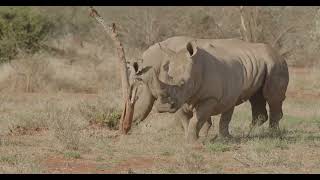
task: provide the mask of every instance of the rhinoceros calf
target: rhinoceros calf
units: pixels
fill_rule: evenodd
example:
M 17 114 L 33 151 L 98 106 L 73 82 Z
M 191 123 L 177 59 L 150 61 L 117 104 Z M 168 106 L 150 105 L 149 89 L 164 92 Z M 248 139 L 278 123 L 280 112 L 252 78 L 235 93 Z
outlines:
M 189 142 L 193 142 L 198 139 L 200 130 L 206 121 L 205 132 L 209 129 L 211 125 L 210 117 L 216 115 L 221 114 L 221 118 L 219 124 L 219 135 L 230 137 L 228 128 L 234 109 L 234 107 L 248 100 L 250 101 L 252 112 L 252 121 L 251 126 L 261 125 L 268 120 L 268 114 L 266 108 L 266 102 L 269 106 L 269 127 L 272 129 L 279 129 L 279 120 L 283 117 L 282 107 L 289 80 L 288 68 L 286 62 L 276 51 L 266 44 L 258 43 L 250 43 L 236 39 L 197 39 L 190 37 L 179 36 L 170 38 L 162 42 L 155 44 L 143 53 L 142 59 L 142 63 L 133 63 L 134 75 L 136 79 L 142 80 L 141 92 L 138 99 L 134 116 L 134 121 L 139 121 L 145 119 L 150 112 L 154 103 L 158 112 L 168 112 L 175 113 L 182 123 L 186 137 Z

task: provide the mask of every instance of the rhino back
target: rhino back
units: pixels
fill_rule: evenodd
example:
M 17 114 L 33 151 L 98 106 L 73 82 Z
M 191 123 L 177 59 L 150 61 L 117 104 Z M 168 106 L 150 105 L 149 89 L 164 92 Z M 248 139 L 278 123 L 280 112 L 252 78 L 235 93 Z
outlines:
M 161 64 L 165 59 L 165 57 L 161 51 L 159 44 L 164 47 L 168 48 L 173 51 L 177 52 L 185 48 L 187 43 L 193 40 L 196 40 L 199 47 L 203 47 L 207 45 L 208 44 L 223 44 L 227 45 L 233 42 L 229 42 L 235 40 L 233 39 L 199 39 L 191 37 L 185 36 L 175 36 L 167 39 L 161 42 L 151 45 L 148 49 L 143 52 L 142 56 L 143 62 L 143 66 L 151 66 L 158 70 L 160 68 Z
M 242 92 L 238 98 L 241 101 L 246 101 L 263 85 L 267 71 L 267 65 L 270 58 L 269 58 L 268 54 L 265 50 L 265 45 L 263 44 L 249 43 L 238 41 L 224 47 L 219 47 L 226 50 L 225 51 L 219 50 L 229 55 L 222 55 L 218 58 L 227 61 L 237 61 L 242 65 L 237 68 L 241 68 L 242 86 L 237 90 Z M 221 46 L 225 44 L 220 44 Z
M 205 74 L 201 94 L 203 99 L 210 97 L 214 97 L 219 99 L 220 103 L 217 107 L 216 112 L 218 113 L 228 109 L 236 104 L 240 104 L 248 99 L 260 89 L 264 85 L 265 79 L 268 73 L 268 68 L 273 69 L 271 68 L 277 67 L 279 57 L 273 52 L 270 49 L 267 45 L 255 43 L 247 43 L 243 41 L 230 39 L 228 40 L 219 40 L 211 41 L 202 47 L 205 51 L 209 53 L 210 55 L 203 59 L 204 66 L 203 66 Z
M 259 43 L 249 43 L 239 40 L 217 40 L 206 46 L 208 51 L 220 61 L 225 62 L 225 67 L 231 67 L 232 71 L 231 74 L 241 73 L 236 81 L 242 81 L 241 86 L 237 88 L 233 85 L 227 84 L 225 82 L 224 86 L 229 87 L 223 92 L 239 94 L 240 93 L 236 104 L 240 104 L 248 99 L 257 92 L 260 88 L 264 88 L 264 91 L 271 91 L 273 90 L 267 87 L 278 87 L 278 90 L 284 92 L 281 94 L 285 94 L 289 79 L 288 69 L 286 61 L 280 56 L 278 52 L 267 44 Z M 232 82 L 230 75 L 223 73 L 224 79 L 228 80 Z M 227 64 L 234 64 L 231 62 L 237 62 L 242 66 L 230 66 Z M 285 97 L 276 97 L 280 99 Z M 277 85 L 269 85 L 273 83 Z

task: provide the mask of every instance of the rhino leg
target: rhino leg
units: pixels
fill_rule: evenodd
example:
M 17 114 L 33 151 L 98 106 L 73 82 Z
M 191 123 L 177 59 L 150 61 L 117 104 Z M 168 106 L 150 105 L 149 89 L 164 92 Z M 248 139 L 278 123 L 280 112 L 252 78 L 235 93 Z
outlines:
M 221 116 L 219 124 L 219 134 L 223 137 L 228 137 L 228 138 L 232 137 L 229 132 L 229 124 L 232 118 L 233 113 L 234 111 L 234 107 L 232 107 L 232 108 L 225 112 L 221 114 Z
M 263 89 L 263 94 L 266 99 L 269 106 L 269 125 L 270 129 L 275 130 L 279 130 L 279 122 L 283 116 L 282 106 L 284 99 L 285 101 L 286 96 L 285 96 L 289 81 L 289 75 L 287 65 L 284 59 L 282 63 L 277 65 L 277 66 L 272 67 L 269 74 L 266 79 L 266 82 Z
M 135 104 L 135 110 L 133 116 L 133 122 L 137 124 L 138 123 L 146 118 L 152 109 L 155 99 L 148 88 L 144 83 L 143 85 L 139 86 L 138 91 L 138 99 Z M 140 90 L 140 94 L 139 92 Z
M 278 131 L 279 129 L 279 122 L 282 118 L 283 116 L 283 112 L 282 108 L 283 102 L 284 101 L 286 97 L 285 95 L 288 83 L 288 79 L 285 77 L 278 76 L 280 77 L 277 77 L 269 78 L 274 81 L 269 81 L 263 92 L 264 96 L 266 99 L 269 106 L 269 126 L 271 130 L 275 130 Z
M 193 116 L 192 111 L 188 111 L 183 108 L 180 108 L 175 114 L 176 118 L 181 122 L 183 129 L 185 133 L 185 135 L 187 135 L 187 131 L 189 122 L 192 117 Z
M 212 111 L 217 103 L 216 99 L 209 99 L 197 105 L 194 110 L 193 115 L 188 125 L 187 133 L 186 138 L 189 143 L 193 143 L 197 141 L 199 137 L 199 132 L 204 123 L 210 118 Z
M 180 108 L 175 115 L 176 115 L 176 118 L 179 119 L 182 125 L 182 127 L 185 133 L 185 136 L 187 136 L 187 131 L 189 122 L 193 115 L 192 111 L 187 110 L 183 108 Z M 209 118 L 204 124 L 199 133 L 199 136 L 202 136 L 207 137 L 210 127 L 211 129 L 212 123 L 211 118 Z
M 279 129 L 279 122 L 283 116 L 282 105 L 282 101 L 278 102 L 270 102 L 270 103 L 268 102 L 270 111 L 269 109 L 270 118 L 269 127 L 271 130 L 278 131 Z
M 265 98 L 264 98 L 261 90 L 259 90 L 255 95 L 250 98 L 250 101 L 252 113 L 252 117 L 251 128 L 255 127 L 256 125 L 260 126 L 265 123 L 268 119 L 268 116 L 266 108 L 266 102 Z
M 199 136 L 207 137 L 210 129 L 212 125 L 211 117 L 208 119 L 207 120 L 204 124 L 199 133 Z

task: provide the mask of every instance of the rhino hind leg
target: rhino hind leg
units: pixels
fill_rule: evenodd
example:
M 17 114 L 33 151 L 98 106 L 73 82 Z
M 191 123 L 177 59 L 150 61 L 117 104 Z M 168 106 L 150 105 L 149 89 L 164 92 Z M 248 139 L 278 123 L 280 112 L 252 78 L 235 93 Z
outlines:
M 252 117 L 251 128 L 258 126 L 256 125 L 260 126 L 265 123 L 268 119 L 268 114 L 266 108 L 266 100 L 263 95 L 262 92 L 262 90 L 259 90 L 256 94 L 251 97 L 249 101 L 250 101 L 252 113 Z
M 272 102 L 268 102 L 269 106 L 269 111 L 270 117 L 269 128 L 274 131 L 278 131 L 279 129 L 279 122 L 282 118 L 283 116 L 282 105 L 282 101 L 278 101 L 274 102 L 274 101 Z
M 267 78 L 266 83 L 263 90 L 263 94 L 266 99 L 269 106 L 269 126 L 271 130 L 279 130 L 279 122 L 282 118 L 283 116 L 283 112 L 282 107 L 284 99 L 285 101 L 286 96 L 285 96 L 289 80 L 289 76 L 288 71 L 286 66 L 281 67 L 281 69 L 279 65 L 279 67 L 273 69 L 270 74 Z
M 232 118 L 233 113 L 234 111 L 234 107 L 232 107 L 232 108 L 225 112 L 221 114 L 219 125 L 219 132 L 220 136 L 230 138 L 232 137 L 229 132 L 229 124 Z

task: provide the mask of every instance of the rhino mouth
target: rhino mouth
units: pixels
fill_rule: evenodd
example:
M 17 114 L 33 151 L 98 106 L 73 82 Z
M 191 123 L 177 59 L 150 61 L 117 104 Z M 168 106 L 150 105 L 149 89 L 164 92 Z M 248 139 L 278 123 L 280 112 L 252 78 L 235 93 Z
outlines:
M 161 105 L 157 106 L 157 112 L 160 113 L 168 112 L 171 113 L 175 113 L 178 109 L 178 108 L 171 106 L 173 105 L 166 104 L 165 105 Z
M 175 102 L 173 101 L 168 102 L 170 103 L 165 103 L 161 102 L 163 103 L 157 102 L 156 105 L 156 109 L 158 113 L 165 113 L 163 112 L 175 113 L 178 109 Z

